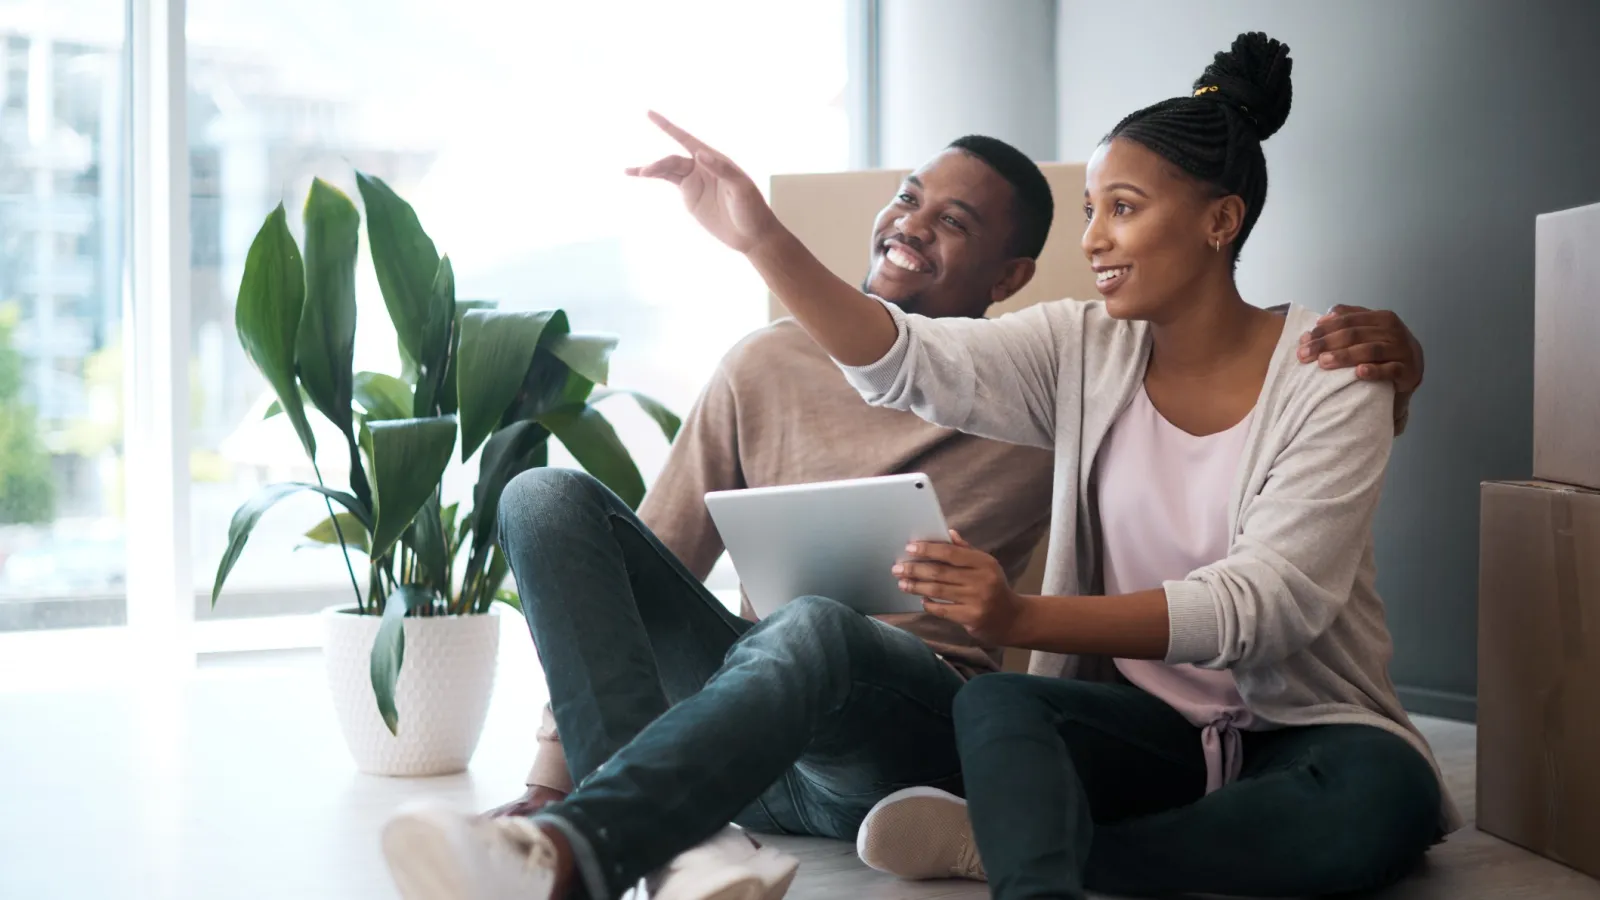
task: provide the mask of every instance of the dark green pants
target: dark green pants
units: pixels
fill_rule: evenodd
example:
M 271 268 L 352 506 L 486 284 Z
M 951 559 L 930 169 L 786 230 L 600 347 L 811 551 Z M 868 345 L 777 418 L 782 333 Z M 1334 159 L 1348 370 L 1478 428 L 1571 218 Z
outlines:
M 1407 742 L 1383 730 L 1360 725 L 1332 725 L 1246 733 L 1243 737 L 1243 771 L 1238 781 L 1208 795 L 1199 731 L 1165 703 L 1134 686 L 993 673 L 970 681 L 955 698 L 955 721 L 967 796 L 980 852 L 995 898 L 1082 898 L 1086 888 L 1119 896 L 1156 896 L 1191 893 L 1261 896 L 1329 895 L 1377 887 L 1402 877 L 1439 836 L 1440 793 L 1430 765 Z

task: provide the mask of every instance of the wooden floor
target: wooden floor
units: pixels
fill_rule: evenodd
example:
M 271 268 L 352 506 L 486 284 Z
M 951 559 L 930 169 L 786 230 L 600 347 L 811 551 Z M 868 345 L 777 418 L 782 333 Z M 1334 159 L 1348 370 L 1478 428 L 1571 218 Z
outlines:
M 474 764 L 467 774 L 439 779 L 384 779 L 355 773 L 336 730 L 316 655 L 219 660 L 176 682 L 140 683 L 123 671 L 84 688 L 0 681 L 0 899 L 21 900 L 52 898 L 138 898 L 142 900 L 291 900 L 395 898 L 377 848 L 376 831 L 397 804 L 414 797 L 437 797 L 469 809 L 485 809 L 518 793 L 533 747 L 543 688 L 526 636 L 507 629 L 494 705 Z M 1433 851 L 1427 867 L 1385 898 L 1600 898 L 1600 883 L 1470 829 Z M 977 898 L 987 896 L 983 885 L 963 882 L 908 884 L 864 869 L 845 842 L 779 839 L 804 862 L 790 898 Z M 1427 720 L 1423 725 L 1440 754 L 1456 798 L 1470 814 L 1473 800 L 1473 730 L 1468 726 Z

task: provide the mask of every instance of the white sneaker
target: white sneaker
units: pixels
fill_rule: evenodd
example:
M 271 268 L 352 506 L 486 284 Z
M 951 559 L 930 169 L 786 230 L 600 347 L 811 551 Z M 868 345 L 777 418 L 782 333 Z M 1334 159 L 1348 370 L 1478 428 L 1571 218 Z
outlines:
M 760 846 L 741 829 L 729 826 L 699 845 L 681 854 L 647 880 L 649 900 L 780 900 L 786 893 L 795 875 L 799 860 L 774 848 Z
M 552 842 L 525 816 L 485 818 L 456 811 L 434 803 L 407 804 L 383 827 L 382 848 L 394 881 L 403 900 L 549 900 L 554 886 L 557 851 Z
M 871 868 L 911 880 L 953 878 L 987 880 L 973 838 L 966 801 L 947 792 L 931 787 L 913 787 L 889 794 L 869 811 L 858 831 L 857 850 L 859 858 Z

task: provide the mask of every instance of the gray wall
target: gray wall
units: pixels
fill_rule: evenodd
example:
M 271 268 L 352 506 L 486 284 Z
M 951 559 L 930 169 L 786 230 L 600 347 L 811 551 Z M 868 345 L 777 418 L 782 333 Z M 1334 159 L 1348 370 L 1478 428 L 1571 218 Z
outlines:
M 1035 159 L 1048 160 L 1056 156 L 1055 0 L 880 0 L 878 7 L 878 60 L 881 167 L 916 167 L 954 139 L 968 133 L 984 133 L 1012 143 Z
M 1320 310 L 1340 301 L 1395 309 L 1427 348 L 1426 380 L 1414 403 L 1409 431 L 1396 445 L 1377 528 L 1380 581 L 1397 647 L 1392 671 L 1411 709 L 1467 718 L 1475 711 L 1478 481 L 1526 475 L 1530 474 L 1534 216 L 1600 199 L 1600 3 L 1486 0 L 1344 0 L 1319 4 L 1237 0 L 1201 4 L 1132 0 L 1114 4 L 1061 0 L 1057 15 L 1059 158 L 1085 158 L 1103 133 L 1128 111 L 1186 90 L 1208 61 L 1240 31 L 1262 30 L 1290 44 L 1294 60 L 1294 105 L 1285 128 L 1265 145 L 1272 183 L 1262 219 L 1243 255 L 1240 289 L 1259 306 L 1291 301 Z

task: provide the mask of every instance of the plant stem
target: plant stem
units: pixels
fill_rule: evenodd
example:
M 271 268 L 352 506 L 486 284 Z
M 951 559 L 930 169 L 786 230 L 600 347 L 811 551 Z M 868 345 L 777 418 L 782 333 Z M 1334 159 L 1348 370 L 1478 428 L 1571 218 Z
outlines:
M 369 593 L 371 600 L 370 607 L 380 612 L 386 600 L 386 596 L 381 575 L 381 571 L 376 564 L 369 564 Z
M 346 542 L 336 515 L 331 505 L 331 500 L 323 494 L 324 501 L 334 528 L 347 569 L 358 606 L 358 614 L 365 614 L 366 609 L 353 568 L 349 558 Z M 312 463 L 319 487 L 326 487 L 318 465 L 313 455 Z

